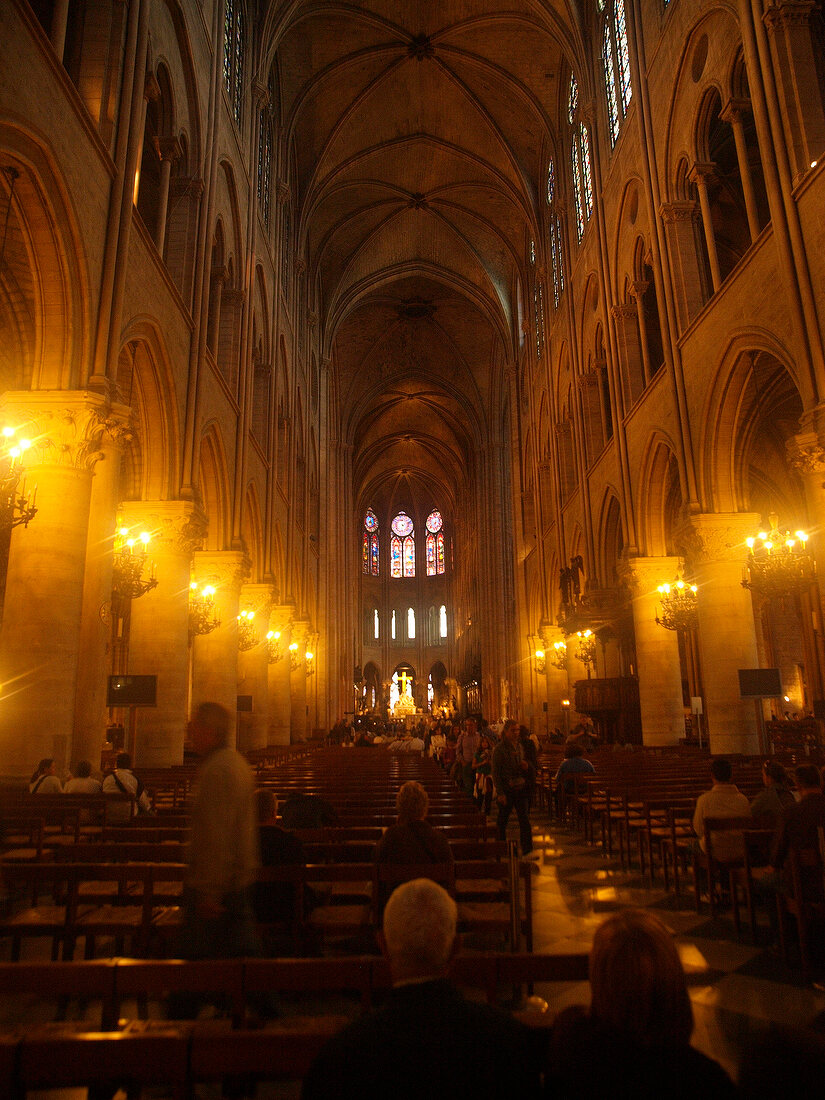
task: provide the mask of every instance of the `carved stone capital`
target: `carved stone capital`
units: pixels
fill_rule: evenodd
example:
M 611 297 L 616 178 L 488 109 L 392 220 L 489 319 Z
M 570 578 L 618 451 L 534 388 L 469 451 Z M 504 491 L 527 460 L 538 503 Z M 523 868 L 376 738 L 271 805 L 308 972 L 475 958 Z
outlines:
M 289 604 L 273 606 L 270 611 L 270 628 L 274 631 L 280 632 L 282 636 L 286 633 L 290 631 L 295 611 L 295 607 Z
M 590 388 L 597 387 L 599 382 L 598 372 L 592 369 L 585 371 L 577 377 L 577 382 L 578 388 L 583 391 Z
M 298 651 L 302 657 L 307 647 L 309 638 L 311 633 L 311 624 L 309 620 L 299 619 L 293 621 L 291 627 L 292 643 L 298 642 Z
M 784 2 L 780 0 L 767 9 L 763 17 L 764 22 L 769 31 L 774 32 L 778 29 L 793 26 L 809 26 L 813 11 L 819 6 L 811 0 L 788 0 Z
M 268 622 L 275 597 L 275 589 L 273 585 L 264 583 L 247 583 L 242 586 L 240 593 L 240 599 L 242 610 L 252 610 L 259 618 L 259 624 Z
M 621 564 L 621 577 L 634 598 L 655 594 L 659 585 L 672 582 L 683 566 L 682 558 L 668 556 L 666 557 L 629 557 Z
M 611 314 L 615 320 L 623 324 L 631 321 L 635 322 L 637 315 L 637 309 L 635 305 L 627 303 L 622 303 L 611 307 Z
M 199 507 L 190 501 L 171 500 L 167 501 L 129 501 L 122 504 L 120 512 L 124 525 L 131 528 L 139 526 L 152 535 L 152 546 L 189 556 L 201 548 L 209 527 L 206 517 Z
M 270 106 L 270 93 L 269 91 L 268 84 L 255 77 L 251 84 L 251 90 L 253 102 L 256 108 L 260 110 L 267 110 Z
M 720 513 L 691 516 L 688 521 L 674 536 L 678 548 L 682 550 L 684 558 L 692 563 L 744 561 L 747 553 L 745 541 L 759 526 L 762 517 L 754 513 Z
M 650 285 L 649 281 L 638 281 L 631 284 L 630 289 L 630 294 L 633 299 L 638 302 L 643 298 Z
M 244 553 L 237 551 L 196 551 L 194 555 L 194 568 L 195 576 L 200 585 L 211 585 L 218 589 L 230 590 L 238 596 L 242 586 L 251 571 L 249 559 Z
M 182 154 L 182 149 L 179 140 L 174 137 L 161 137 L 155 139 L 155 144 L 159 158 L 163 161 L 169 161 L 173 162 L 179 159 Z
M 717 172 L 716 165 L 711 162 L 695 162 L 688 174 L 688 180 L 698 186 L 703 185 L 708 186 L 713 183 L 717 176 Z
M 293 266 L 295 273 L 300 276 L 304 275 L 307 269 L 306 260 L 302 257 L 296 257 Z
M 18 438 L 27 438 L 32 442 L 25 461 L 26 466 L 53 465 L 90 470 L 105 457 L 108 448 L 119 448 L 131 438 L 130 409 L 126 406 L 109 402 L 104 396 L 88 391 L 17 391 L 4 393 L 0 407 L 4 421 L 18 429 Z
M 693 200 L 662 203 L 659 209 L 659 215 L 665 224 L 671 224 L 689 222 L 693 221 L 697 214 L 697 209 L 696 204 Z
M 752 110 L 750 101 L 746 99 L 742 98 L 731 97 L 727 102 L 721 111 L 719 116 L 721 120 L 731 125 L 741 121 L 744 115 Z
M 825 446 L 816 433 L 812 432 L 801 433 L 791 438 L 786 445 L 786 454 L 791 465 L 803 474 L 820 475 L 825 475 Z

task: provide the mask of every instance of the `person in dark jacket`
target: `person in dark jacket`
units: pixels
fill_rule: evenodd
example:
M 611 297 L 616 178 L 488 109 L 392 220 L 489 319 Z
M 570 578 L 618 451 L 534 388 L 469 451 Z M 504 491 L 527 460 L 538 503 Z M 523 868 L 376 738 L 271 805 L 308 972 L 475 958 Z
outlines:
M 443 887 L 427 879 L 417 879 L 399 886 L 392 894 L 384 913 L 382 949 L 389 961 L 394 988 L 384 1006 L 350 1024 L 326 1044 L 307 1073 L 302 1086 L 302 1100 L 328 1100 L 332 1096 L 391 1097 L 395 1100 L 419 1100 L 423 1097 L 508 1097 L 531 1100 L 539 1095 L 539 1071 L 528 1029 L 507 1013 L 492 1006 L 466 1001 L 446 977 L 456 938 L 457 908 Z
M 697 1096 L 725 1100 L 736 1097 L 736 1088 L 719 1065 L 689 1045 L 694 1021 L 683 968 L 670 931 L 655 917 L 644 910 L 624 910 L 608 918 L 596 931 L 590 956 L 591 1004 L 589 1010 L 579 1007 L 567 1008 L 557 1018 L 551 1036 L 545 1080 L 546 1096 L 562 1099 L 588 1100 L 610 1096 L 612 1100 L 694 1100 Z

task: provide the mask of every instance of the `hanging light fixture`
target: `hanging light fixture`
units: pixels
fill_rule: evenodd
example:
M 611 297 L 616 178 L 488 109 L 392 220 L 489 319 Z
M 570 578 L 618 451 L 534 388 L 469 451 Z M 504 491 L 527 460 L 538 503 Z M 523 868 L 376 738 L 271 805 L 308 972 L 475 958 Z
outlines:
M 112 595 L 121 600 L 133 600 L 139 598 L 158 585 L 154 563 L 148 562 L 148 547 L 152 536 L 144 530 L 136 539 L 126 527 L 119 527 L 114 537 L 114 556 L 112 572 Z M 149 572 L 147 576 L 143 575 L 148 567 Z
M 549 660 L 554 667 L 559 670 L 565 670 L 567 662 L 567 643 L 562 640 L 554 642 Z
M 575 636 L 578 641 L 575 656 L 589 670 L 590 666 L 595 663 L 596 651 L 596 637 L 590 629 L 577 632 Z
M 684 581 L 680 574 L 672 584 L 664 583 L 658 586 L 657 591 L 660 595 L 661 613 L 656 616 L 656 623 L 669 631 L 688 631 L 696 628 L 698 624 L 698 609 L 697 586 Z
M 777 514 L 771 513 L 769 517 L 770 531 L 762 530 L 745 541 L 749 551 L 742 582 L 743 586 L 767 598 L 780 598 L 800 592 L 812 584 L 816 577 L 815 563 L 807 548 L 808 534 L 801 529 L 792 533 L 788 530 L 779 528 Z
M 189 602 L 189 632 L 191 636 L 208 634 L 221 625 L 214 604 L 215 587 L 211 586 L 205 586 L 200 590 L 197 581 L 192 581 L 190 585 Z
M 294 642 L 289 645 L 290 661 L 290 666 L 292 671 L 294 672 L 298 670 L 300 666 L 301 659 L 298 653 L 298 642 Z
M 238 646 L 240 651 L 247 651 L 253 648 L 258 644 L 259 638 L 254 626 L 255 611 L 250 610 L 242 610 L 237 617 L 238 627 Z
M 308 678 L 313 675 L 315 671 L 314 662 L 315 656 L 313 652 L 309 650 L 305 651 L 306 674 Z
M 3 449 L 0 453 L 0 530 L 8 531 L 17 526 L 27 526 L 37 512 L 35 503 L 37 487 L 32 490 L 31 496 L 26 492 L 25 473 L 22 458 L 31 445 L 31 441 L 24 438 L 15 441 L 16 428 L 6 426 L 2 430 Z
M 268 661 L 271 664 L 279 662 L 283 656 L 280 643 L 281 633 L 280 631 L 269 630 L 266 635 L 266 641 Z

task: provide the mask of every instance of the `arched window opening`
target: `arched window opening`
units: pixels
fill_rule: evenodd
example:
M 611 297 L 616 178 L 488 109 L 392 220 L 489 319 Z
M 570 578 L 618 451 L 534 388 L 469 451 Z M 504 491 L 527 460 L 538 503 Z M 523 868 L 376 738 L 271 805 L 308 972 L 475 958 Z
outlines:
M 414 525 L 412 519 L 403 511 L 397 514 L 391 524 L 393 535 L 390 548 L 391 566 L 391 576 L 395 578 L 408 578 L 415 577 L 415 554 Z
M 427 576 L 442 575 L 445 571 L 443 519 L 439 510 L 434 510 L 428 517 L 426 523 L 427 534 L 426 539 L 426 566 Z
M 396 639 L 397 633 L 396 616 L 396 612 L 394 608 L 391 613 L 391 638 L 394 642 Z
M 414 641 L 416 637 L 416 621 L 414 608 L 410 607 L 407 611 L 407 631 L 406 636 L 408 641 Z
M 377 517 L 372 509 L 368 508 L 365 514 L 363 527 L 362 542 L 362 570 L 364 574 L 379 576 L 379 525 Z
M 549 221 L 548 234 L 553 286 L 554 305 L 557 309 L 564 289 L 564 275 L 563 258 L 561 244 L 561 229 L 559 217 L 556 208 L 555 179 L 555 167 L 552 159 L 548 163 L 547 176 L 547 201 L 549 209 Z
M 534 310 L 535 339 L 536 343 L 536 359 L 541 359 L 544 323 L 543 312 L 543 298 L 541 284 L 536 272 L 536 248 L 535 241 L 531 239 L 529 253 L 530 264 L 533 270 Z
M 380 620 L 378 608 L 374 608 L 373 613 L 373 634 L 374 640 L 379 640 L 380 636 Z
M 568 119 L 572 128 L 571 155 L 577 234 L 578 242 L 582 240 L 585 228 L 593 212 L 593 190 L 589 138 L 588 132 L 584 122 L 578 119 L 579 101 L 577 84 L 575 76 L 571 76 L 568 100 Z
M 445 604 L 440 606 L 439 613 L 439 633 L 440 639 L 445 640 L 447 637 L 447 612 Z
M 246 37 L 245 17 L 240 0 L 225 0 L 224 41 L 224 58 L 223 62 L 224 84 L 231 103 L 233 117 L 237 126 L 241 124 L 243 112 L 243 89 Z
M 269 226 L 271 196 L 272 146 L 273 148 L 272 126 L 269 108 L 265 107 L 260 111 L 258 167 L 257 180 L 257 197 L 259 213 L 265 225 Z

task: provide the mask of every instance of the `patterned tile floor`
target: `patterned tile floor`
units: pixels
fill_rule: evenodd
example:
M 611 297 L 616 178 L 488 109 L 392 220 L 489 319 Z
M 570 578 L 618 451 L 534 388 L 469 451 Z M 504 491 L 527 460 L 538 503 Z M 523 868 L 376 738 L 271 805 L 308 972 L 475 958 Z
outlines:
M 825 992 L 802 980 L 801 971 L 786 966 L 777 947 L 763 946 L 771 936 L 766 912 L 761 913 L 760 945 L 753 945 L 745 918 L 741 938 L 737 940 L 729 912 L 710 920 L 706 906 L 700 915 L 695 910 L 691 882 L 680 899 L 666 892 L 660 878 L 651 886 L 637 870 L 623 871 L 617 858 L 605 859 L 599 847 L 590 847 L 576 834 L 543 822 L 540 815 L 534 815 L 534 845 L 543 854 L 534 879 L 535 951 L 560 952 L 590 950 L 594 930 L 609 913 L 628 907 L 648 908 L 673 931 L 687 975 L 695 1018 L 694 1045 L 718 1061 L 734 1076 L 741 1051 L 770 1024 L 811 1027 L 825 1032 Z M 554 1012 L 569 1004 L 586 1004 L 590 998 L 587 984 L 568 984 L 537 989 Z

